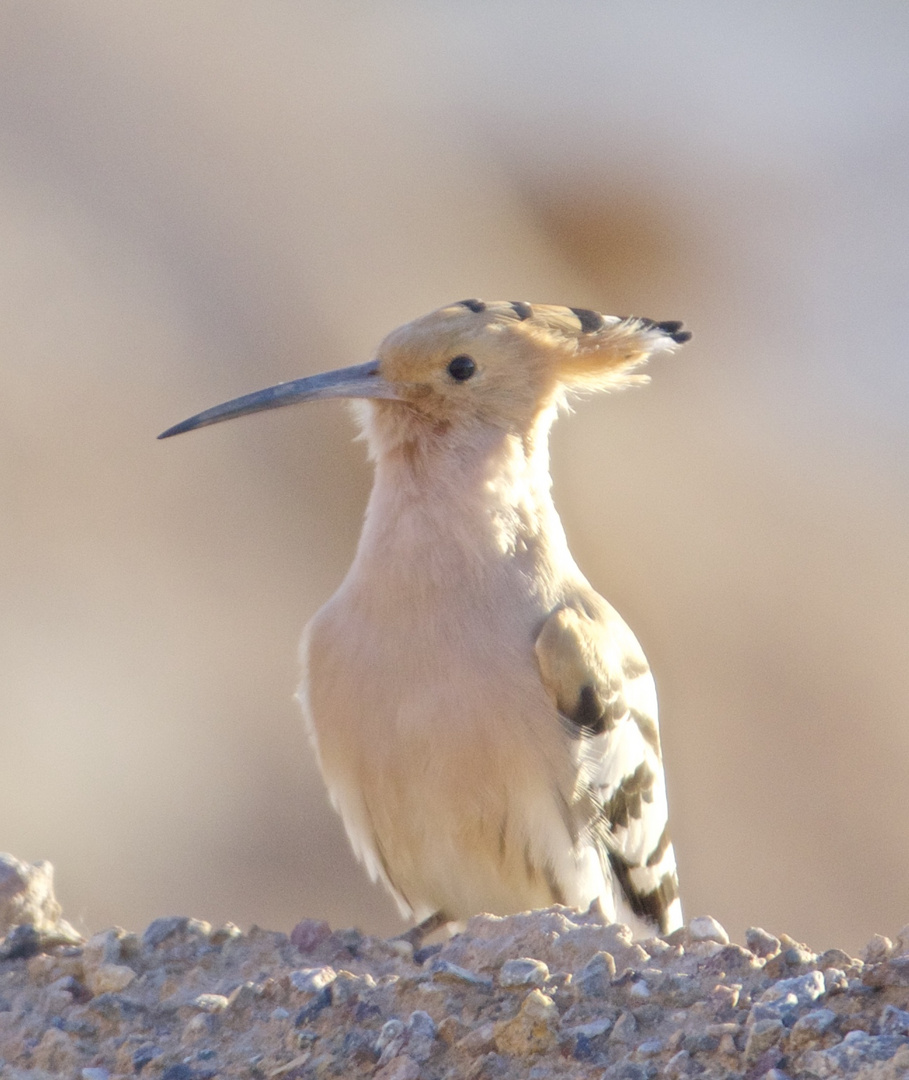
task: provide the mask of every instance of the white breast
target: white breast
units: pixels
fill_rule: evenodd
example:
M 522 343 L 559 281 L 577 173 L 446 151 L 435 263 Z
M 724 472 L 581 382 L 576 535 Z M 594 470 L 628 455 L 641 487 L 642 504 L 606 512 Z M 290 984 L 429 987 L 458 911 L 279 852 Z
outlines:
M 553 903 L 551 880 L 573 884 L 567 903 L 584 904 L 602 891 L 602 874 L 587 853 L 574 851 L 562 799 L 571 798 L 577 771 L 563 725 L 540 680 L 532 646 L 544 618 L 558 601 L 566 581 L 580 579 L 548 495 L 548 472 L 543 495 L 521 474 L 506 498 L 495 480 L 510 473 L 499 464 L 491 482 L 465 482 L 456 516 L 451 513 L 452 486 L 442 499 L 417 497 L 381 462 L 357 558 L 341 588 L 311 621 L 303 641 L 304 681 L 299 691 L 327 785 L 359 858 L 394 890 L 404 911 L 421 918 L 439 909 L 458 919 L 482 911 L 505 913 Z M 529 465 L 521 447 L 507 446 L 521 471 Z

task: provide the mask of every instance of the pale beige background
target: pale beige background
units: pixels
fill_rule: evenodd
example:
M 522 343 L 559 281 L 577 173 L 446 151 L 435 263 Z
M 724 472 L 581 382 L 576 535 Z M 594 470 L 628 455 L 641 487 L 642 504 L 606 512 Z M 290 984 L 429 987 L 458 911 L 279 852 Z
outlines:
M 909 286 L 909 12 L 903 2 L 778 4 L 554 2 L 313 4 L 276 0 L 22 2 L 0 6 L 0 849 L 55 862 L 65 912 L 87 930 L 175 913 L 287 929 L 302 915 L 389 932 L 400 925 L 388 900 L 364 882 L 322 793 L 293 701 L 298 630 L 340 581 L 354 549 L 370 475 L 348 414 L 336 402 L 259 417 L 158 444 L 156 432 L 194 411 L 272 382 L 369 358 L 375 343 L 396 324 L 462 296 L 535 300 L 687 320 L 697 336 L 683 354 L 654 363 L 651 387 L 584 403 L 555 433 L 556 494 L 578 561 L 638 632 L 658 676 L 674 823 L 688 914 L 713 913 L 738 937 L 749 923 L 847 949 L 909 922 L 909 524 L 906 333 Z

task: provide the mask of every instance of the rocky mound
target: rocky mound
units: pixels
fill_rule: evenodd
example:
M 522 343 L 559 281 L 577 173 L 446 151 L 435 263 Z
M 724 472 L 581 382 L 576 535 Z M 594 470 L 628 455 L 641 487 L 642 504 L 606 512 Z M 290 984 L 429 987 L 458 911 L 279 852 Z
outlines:
M 0 865 L 0 1013 L 0 1077 L 111 1080 L 139 1075 L 150 1080 L 212 1080 L 217 1077 L 270 1078 L 374 1077 L 378 1080 L 593 1077 L 620 1080 L 693 1077 L 768 1080 L 862 1076 L 863 1080 L 895 1080 L 909 1076 L 909 928 L 894 942 L 876 936 L 859 960 L 835 949 L 819 955 L 789 938 L 752 929 L 743 946 L 731 944 L 716 920 L 698 917 L 672 936 L 635 942 L 626 927 L 599 925 L 594 916 L 559 907 L 505 918 L 472 918 L 465 933 L 413 953 L 411 947 L 305 919 L 288 935 L 254 928 L 244 935 L 233 924 L 217 928 L 187 917 L 158 918 L 140 936 L 115 927 L 84 942 L 59 917 L 48 863 L 30 867 L 4 855 Z

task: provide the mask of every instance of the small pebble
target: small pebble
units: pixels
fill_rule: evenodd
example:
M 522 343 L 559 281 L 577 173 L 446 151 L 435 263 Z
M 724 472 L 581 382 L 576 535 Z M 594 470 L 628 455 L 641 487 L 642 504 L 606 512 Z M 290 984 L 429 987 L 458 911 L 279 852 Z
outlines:
M 386 943 L 389 949 L 403 959 L 412 959 L 414 956 L 414 948 L 412 943 L 404 938 L 390 938 Z
M 235 988 L 228 996 L 228 1003 L 234 1010 L 238 1010 L 251 1007 L 255 1005 L 261 996 L 261 986 L 251 981 L 246 981 Z
M 119 993 L 131 984 L 136 979 L 136 972 L 128 967 L 116 964 L 102 964 L 88 974 L 87 982 L 92 994 L 97 996 L 107 993 Z
M 765 958 L 772 956 L 779 952 L 781 947 L 780 939 L 758 927 L 753 927 L 746 930 L 745 941 L 747 948 L 758 957 Z
M 724 945 L 728 945 L 730 940 L 726 931 L 717 920 L 709 916 L 702 916 L 691 919 L 688 925 L 688 932 L 692 941 L 709 941 Z
M 437 1037 L 437 1029 L 435 1023 L 428 1013 L 422 1010 L 414 1011 L 408 1020 L 405 1031 L 405 1045 L 407 1054 L 414 1060 L 419 1063 L 425 1062 L 432 1055 Z
M 95 968 L 103 964 L 117 964 L 121 959 L 121 941 L 124 931 L 117 929 L 111 929 L 92 936 L 83 946 L 83 964 L 89 968 Z
M 214 946 L 221 946 L 230 941 L 236 940 L 242 937 L 242 932 L 235 924 L 228 922 L 217 928 L 212 930 L 209 936 L 209 943 Z
M 376 984 L 371 975 L 358 976 L 348 971 L 340 970 L 330 984 L 330 990 L 332 1005 L 343 1005 L 359 1000 L 360 995 L 375 988 Z
M 850 956 L 841 950 L 833 948 L 826 951 L 817 957 L 817 967 L 822 971 L 832 967 L 843 969 L 852 966 L 854 962 Z
M 780 1002 L 792 995 L 799 1005 L 804 1005 L 812 1002 L 824 993 L 825 985 L 823 974 L 816 970 L 804 975 L 776 981 L 760 996 L 759 1002 Z
M 861 959 L 867 964 L 878 963 L 888 958 L 893 949 L 893 942 L 888 938 L 880 934 L 875 934 L 870 940 L 861 954 Z
M 826 1032 L 836 1020 L 836 1013 L 829 1009 L 824 1008 L 811 1011 L 801 1016 L 792 1027 L 793 1032 L 802 1031 L 816 1033 Z
M 221 994 L 209 993 L 205 993 L 199 995 L 191 1001 L 192 1006 L 200 1010 L 201 1012 L 213 1014 L 221 1011 L 227 1007 L 229 1003 L 229 998 Z
M 722 1054 L 728 1056 L 735 1056 L 737 1053 L 737 1049 L 734 1036 L 730 1033 L 725 1033 L 719 1038 L 718 1051 Z
M 891 1004 L 887 1004 L 884 1008 L 880 1021 L 880 1033 L 884 1035 L 909 1036 L 909 1012 L 897 1008 Z
M 504 987 L 527 986 L 543 986 L 549 978 L 549 968 L 545 963 L 531 958 L 519 958 L 507 961 L 500 970 L 498 980 L 500 986 Z
M 166 1067 L 161 1075 L 161 1080 L 196 1080 L 196 1075 L 194 1070 L 185 1062 L 178 1062 Z
M 211 1030 L 209 1024 L 209 1013 L 202 1012 L 197 1014 L 189 1019 L 185 1025 L 183 1031 L 183 1040 L 189 1042 L 195 1041 L 201 1036 L 207 1036 Z
M 823 972 L 825 987 L 825 993 L 829 995 L 846 992 L 848 988 L 848 980 L 844 971 L 832 967 L 827 969 Z
M 707 1035 L 719 1038 L 728 1034 L 735 1035 L 740 1029 L 740 1025 L 729 1022 L 727 1023 L 707 1024 L 704 1030 Z
M 329 923 L 323 920 L 304 919 L 297 923 L 292 930 L 290 936 L 290 943 L 303 953 L 309 953 L 316 949 L 331 936 L 331 929 Z
M 781 1020 L 767 1019 L 757 1021 L 752 1027 L 748 1035 L 745 1047 L 745 1055 L 746 1061 L 753 1062 L 757 1060 L 765 1050 L 779 1042 L 785 1029 Z
M 610 1036 L 612 1042 L 623 1043 L 631 1043 L 635 1041 L 637 1032 L 637 1023 L 633 1014 L 628 1011 L 623 1011 L 615 1023 Z
M 564 1034 L 573 1037 L 583 1037 L 589 1039 L 593 1039 L 601 1036 L 609 1032 L 612 1026 L 612 1021 L 607 1018 L 598 1018 L 587 1023 L 564 1029 Z
M 573 981 L 573 985 L 577 993 L 590 997 L 600 997 L 605 995 L 609 990 L 616 972 L 616 965 L 613 957 L 609 952 L 601 951 L 595 954 L 575 977 Z
M 331 967 L 323 966 L 322 967 L 301 969 L 294 971 L 290 974 L 290 983 L 297 992 L 313 994 L 317 993 L 336 980 L 337 974 Z
M 826 1033 L 832 1029 L 836 1022 L 837 1016 L 832 1010 L 824 1008 L 811 1011 L 799 1017 L 791 1029 L 789 1036 L 788 1048 L 790 1052 L 803 1050 L 821 1041 Z
M 464 1051 L 470 1058 L 475 1058 L 495 1050 L 495 1024 L 490 1021 L 475 1028 L 462 1037 L 457 1043 L 458 1048 Z
M 686 1077 L 690 1076 L 695 1065 L 689 1053 L 685 1050 L 681 1050 L 670 1059 L 666 1066 L 664 1074 L 666 1080 L 681 1080 Z
M 146 929 L 142 936 L 143 947 L 151 949 L 156 948 L 169 937 L 186 929 L 190 921 L 188 917 L 173 916 L 159 918 L 153 921 Z
M 495 1043 L 500 1053 L 521 1057 L 542 1053 L 555 1046 L 560 1021 L 558 1010 L 551 998 L 544 994 L 538 989 L 534 989 L 524 999 L 517 1015 L 511 1020 L 498 1023 L 495 1027 Z
M 686 1035 L 684 1041 L 684 1048 L 693 1054 L 706 1054 L 711 1053 L 717 1049 L 720 1041 L 717 1037 L 701 1031 L 695 1031 Z
M 385 1022 L 381 1029 L 376 1042 L 376 1049 L 381 1052 L 398 1039 L 402 1045 L 405 1031 L 405 1024 L 398 1018 L 392 1018 Z
M 333 932 L 333 936 L 336 942 L 342 947 L 349 951 L 352 955 L 356 955 L 364 939 L 363 933 L 356 928 L 352 927 Z
M 736 1007 L 738 1003 L 740 993 L 742 988 L 740 984 L 734 984 L 730 985 L 718 984 L 711 992 L 710 996 L 711 1000 L 715 1002 L 719 1009 L 732 1009 Z
M 438 980 L 456 983 L 465 983 L 478 986 L 492 987 L 492 979 L 474 973 L 460 966 L 439 957 L 434 957 L 430 962 L 429 967 L 432 977 Z

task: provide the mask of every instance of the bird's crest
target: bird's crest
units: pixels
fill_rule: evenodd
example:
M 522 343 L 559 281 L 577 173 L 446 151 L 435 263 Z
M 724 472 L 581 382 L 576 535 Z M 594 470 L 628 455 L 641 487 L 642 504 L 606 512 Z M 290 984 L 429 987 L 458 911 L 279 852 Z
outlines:
M 655 351 L 672 349 L 692 337 L 679 322 L 655 322 L 647 318 L 606 316 L 589 309 L 544 305 L 528 305 L 533 313 L 526 323 L 541 343 L 554 354 L 561 382 L 570 389 L 602 389 L 647 380 L 647 376 L 635 372 Z
M 636 371 L 654 351 L 671 350 L 690 339 L 691 335 L 679 321 L 658 322 L 646 318 L 609 316 L 584 308 L 502 301 L 488 302 L 477 299 L 468 299 L 437 310 L 401 328 L 396 334 L 405 333 L 419 339 L 425 335 L 462 336 L 488 334 L 509 337 L 532 346 L 534 351 L 548 360 L 560 383 L 567 389 L 603 389 L 648 380 Z

